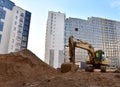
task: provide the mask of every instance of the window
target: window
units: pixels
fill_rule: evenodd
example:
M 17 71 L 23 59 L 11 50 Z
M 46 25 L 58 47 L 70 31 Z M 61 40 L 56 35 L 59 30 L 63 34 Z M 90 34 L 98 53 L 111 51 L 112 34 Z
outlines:
M 14 39 L 12 39 L 12 43 L 14 43 Z
M 19 23 L 19 27 L 22 28 L 23 26 L 23 24 L 21 23 Z
M 23 18 L 19 18 L 21 19 L 18 21 L 23 22 Z
M 17 15 L 19 13 L 18 9 L 17 11 Z
M 18 16 L 16 16 L 16 19 L 18 19 Z
M 23 17 L 24 17 L 24 13 L 21 13 L 20 16 Z
M 21 37 L 19 36 L 18 35 L 16 39 L 18 40 L 21 40 Z
M 0 6 L 1 10 L 3 7 L 1 4 Z
M 3 31 L 3 27 L 4 23 L 0 21 L 0 31 Z
M 13 49 L 13 45 L 11 45 L 11 49 Z
M 20 43 L 16 43 L 16 47 L 19 47 L 20 45 Z
M 29 22 L 30 18 L 29 15 L 28 17 L 27 15 L 26 20 L 28 20 Z
M 0 35 L 0 42 L 1 44 L 2 35 Z
M 78 31 L 78 28 L 75 28 L 75 31 Z
M 23 31 L 23 35 L 27 36 L 28 34 L 28 32 L 27 31 Z
M 29 21 L 25 21 L 25 24 L 28 25 L 29 25 Z
M 28 26 L 24 26 L 24 30 L 27 31 L 28 31 Z
M 23 36 L 22 39 L 23 41 L 27 41 L 27 37 L 25 36 Z
M 22 30 L 20 29 L 17 31 L 20 35 L 22 32 Z
M 16 31 L 16 27 L 14 27 L 14 31 Z
M 21 41 L 20 39 L 16 39 L 16 40 L 19 44 Z
M 83 26 L 80 27 L 83 28 Z
M 0 15 L 4 14 L 2 13 L 4 12 L 0 11 Z
M 15 25 L 17 25 L 17 21 L 15 21 Z
M 22 42 L 22 46 L 25 47 L 27 46 L 27 43 L 26 42 Z
M 4 3 L 5 1 L 6 0 L 1 0 L 1 3 Z

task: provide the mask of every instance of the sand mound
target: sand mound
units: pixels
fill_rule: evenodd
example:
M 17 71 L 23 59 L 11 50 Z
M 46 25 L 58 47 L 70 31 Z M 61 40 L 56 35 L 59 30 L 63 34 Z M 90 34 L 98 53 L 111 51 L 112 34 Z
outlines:
M 16 52 L 8 54 L 4 54 L 0 55 L 0 87 L 119 87 L 120 85 L 120 73 L 110 73 L 92 72 L 87 72 L 81 71 L 71 72 L 65 73 L 63 74 L 59 72 L 55 69 L 51 67 L 42 61 L 30 51 L 26 49 L 27 50 L 19 51 L 21 52 Z
M 11 83 L 11 84 L 18 83 L 18 84 L 21 83 L 25 83 L 27 81 L 31 81 L 36 80 L 43 77 L 44 76 L 45 78 L 45 76 L 47 77 L 52 76 L 58 74 L 58 71 L 48 65 L 41 60 L 31 52 L 30 51 L 26 49 L 27 50 L 19 51 L 21 52 L 16 52 L 8 54 L 1 54 L 0 57 L 0 83 L 8 84 Z M 11 85 L 10 87 L 12 87 Z

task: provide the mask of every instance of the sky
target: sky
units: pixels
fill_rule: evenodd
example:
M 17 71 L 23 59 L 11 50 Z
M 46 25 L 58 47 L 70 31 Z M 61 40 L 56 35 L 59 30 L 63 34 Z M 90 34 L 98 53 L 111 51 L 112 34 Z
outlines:
M 48 13 L 48 11 L 53 11 L 57 12 L 60 11 L 61 13 L 65 13 L 67 18 L 69 17 L 85 19 L 87 20 L 87 17 L 92 17 L 90 16 L 105 18 L 120 21 L 120 0 L 10 0 L 13 2 L 18 6 L 26 10 L 31 12 L 32 13 L 31 17 L 30 30 L 29 34 L 28 49 L 30 50 L 37 55 L 40 59 L 44 61 L 45 48 L 45 44 L 46 28 Z

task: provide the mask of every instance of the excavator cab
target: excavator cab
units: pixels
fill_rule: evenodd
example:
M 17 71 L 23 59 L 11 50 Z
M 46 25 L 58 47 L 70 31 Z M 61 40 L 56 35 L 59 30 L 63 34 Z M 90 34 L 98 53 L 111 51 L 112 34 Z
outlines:
M 105 58 L 105 52 L 101 50 L 99 50 L 95 52 L 95 58 L 96 62 L 103 62 L 101 61 L 105 60 L 106 56 Z
M 109 66 L 110 62 L 111 61 L 107 59 L 104 51 L 100 50 L 98 50 L 94 52 L 94 56 L 95 55 L 92 61 L 91 62 L 90 57 L 86 62 L 86 64 L 88 64 L 86 68 L 86 72 L 87 71 L 93 72 L 95 68 L 96 69 L 100 69 L 102 73 L 103 72 L 106 72 L 106 67 Z

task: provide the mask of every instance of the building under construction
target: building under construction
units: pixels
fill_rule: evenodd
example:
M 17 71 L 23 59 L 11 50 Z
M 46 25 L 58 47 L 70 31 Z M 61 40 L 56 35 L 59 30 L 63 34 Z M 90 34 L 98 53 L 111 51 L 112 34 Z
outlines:
M 67 18 L 65 22 L 65 62 L 68 61 L 69 61 L 68 43 L 68 40 L 69 36 L 73 35 L 76 39 L 80 39 L 81 40 L 89 43 L 93 46 L 95 50 L 101 49 L 101 50 L 105 51 L 106 55 L 106 57 L 110 59 L 111 60 L 111 64 L 109 65 L 116 66 L 120 66 L 120 51 L 119 53 L 120 47 L 120 22 L 112 20 L 106 19 L 95 17 L 90 17 L 86 20 L 75 18 Z M 80 49 L 76 49 L 76 62 L 83 62 L 88 58 L 88 54 L 86 50 Z

